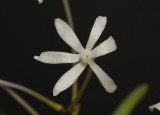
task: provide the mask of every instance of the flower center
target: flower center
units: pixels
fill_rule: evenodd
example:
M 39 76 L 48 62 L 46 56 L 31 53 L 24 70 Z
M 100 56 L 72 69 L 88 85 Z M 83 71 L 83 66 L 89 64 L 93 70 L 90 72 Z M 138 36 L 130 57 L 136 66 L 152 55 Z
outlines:
M 85 52 L 81 54 L 81 58 L 82 62 L 86 62 L 85 63 L 90 61 L 92 58 L 91 52 L 89 51 L 85 51 Z

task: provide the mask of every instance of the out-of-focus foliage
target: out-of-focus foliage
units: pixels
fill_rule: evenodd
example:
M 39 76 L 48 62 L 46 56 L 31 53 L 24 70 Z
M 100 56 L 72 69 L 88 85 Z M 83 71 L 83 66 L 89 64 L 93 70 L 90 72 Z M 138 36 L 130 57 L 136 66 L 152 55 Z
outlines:
M 110 115 L 130 115 L 134 109 L 138 104 L 139 103 L 140 103 L 142 99 L 143 99 L 147 92 L 149 88 L 148 84 L 142 84 L 136 88 L 125 98 L 124 99 L 117 107 L 113 113 L 113 114 Z
M 0 106 L 0 115 L 9 115 L 4 109 Z

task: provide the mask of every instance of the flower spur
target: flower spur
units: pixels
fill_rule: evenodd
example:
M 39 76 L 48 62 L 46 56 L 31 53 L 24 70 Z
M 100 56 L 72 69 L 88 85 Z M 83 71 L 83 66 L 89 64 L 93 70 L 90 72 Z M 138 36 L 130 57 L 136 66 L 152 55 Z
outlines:
M 60 19 L 59 18 L 55 19 L 55 26 L 57 31 L 59 35 L 64 41 L 67 44 L 77 52 L 79 54 L 74 54 L 63 52 L 50 51 L 46 51 L 41 53 L 40 56 L 34 56 L 34 60 L 35 59 L 41 62 L 51 64 L 71 63 L 78 63 L 63 75 L 61 77 L 55 85 L 53 89 L 53 95 L 55 96 L 57 95 L 68 88 L 73 84 L 83 71 L 85 69 L 87 65 L 89 65 L 107 92 L 112 93 L 117 89 L 117 87 L 113 80 L 95 63 L 94 59 L 101 56 L 105 55 L 116 50 L 117 48 L 116 44 L 114 40 L 111 36 L 106 40 L 93 49 L 94 46 L 104 29 L 107 22 L 107 18 L 105 17 L 101 16 L 97 17 L 93 26 L 85 49 L 84 49 L 76 35 L 66 22 Z

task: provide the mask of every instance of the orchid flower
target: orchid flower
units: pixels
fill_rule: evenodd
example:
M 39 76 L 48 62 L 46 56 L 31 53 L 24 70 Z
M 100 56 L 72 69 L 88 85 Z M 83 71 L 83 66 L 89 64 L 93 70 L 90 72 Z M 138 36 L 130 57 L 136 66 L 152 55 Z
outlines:
M 149 106 L 149 108 L 152 112 L 155 108 L 156 109 L 160 111 L 160 102 L 158 103 L 157 103 L 153 105 Z
M 64 52 L 50 51 L 43 52 L 38 56 L 34 56 L 34 60 L 35 59 L 41 62 L 51 64 L 71 63 L 78 63 L 63 75 L 61 77 L 55 85 L 53 89 L 53 95 L 55 96 L 57 95 L 71 86 L 77 79 L 86 67 L 88 65 L 89 65 L 98 78 L 104 88 L 107 92 L 112 93 L 117 89 L 117 87 L 113 80 L 94 62 L 95 58 L 105 55 L 116 50 L 117 48 L 116 44 L 114 40 L 111 36 L 103 42 L 93 49 L 94 46 L 104 29 L 107 22 L 107 18 L 105 17 L 100 16 L 96 18 L 96 19 L 90 34 L 89 39 L 87 43 L 86 48 L 83 47 L 80 42 L 76 35 L 66 22 L 60 19 L 59 18 L 55 19 L 55 26 L 57 31 L 59 35 L 64 41 L 67 44 L 77 52 L 77 54 L 73 54 Z

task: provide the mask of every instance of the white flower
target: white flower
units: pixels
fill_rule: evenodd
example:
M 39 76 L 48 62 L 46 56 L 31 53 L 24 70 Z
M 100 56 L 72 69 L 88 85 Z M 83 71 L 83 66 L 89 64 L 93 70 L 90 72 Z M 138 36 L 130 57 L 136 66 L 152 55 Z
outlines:
M 86 67 L 89 63 L 89 65 L 93 71 L 97 76 L 99 80 L 107 92 L 112 93 L 117 89 L 116 85 L 110 77 L 96 64 L 94 60 L 96 58 L 107 54 L 117 49 L 117 47 L 114 40 L 111 36 L 109 38 L 93 49 L 92 49 L 99 38 L 104 29 L 107 22 L 107 21 L 106 17 L 99 16 L 95 21 L 95 22 L 92 29 L 85 50 L 83 47 L 75 34 L 72 30 L 67 23 L 60 19 L 59 18 L 55 19 L 55 26 L 57 31 L 59 35 L 64 41 L 65 42 L 77 52 L 79 53 L 77 54 L 73 54 L 64 52 L 60 52 L 50 51 L 42 52 L 40 56 L 34 56 L 34 60 L 35 59 L 41 62 L 51 64 L 70 63 L 78 63 L 63 75 L 58 81 L 53 89 L 53 95 L 55 96 L 72 85 L 80 75 Z
M 160 112 L 160 103 L 159 103 L 149 106 L 149 108 L 152 112 L 155 108 L 158 109 Z

